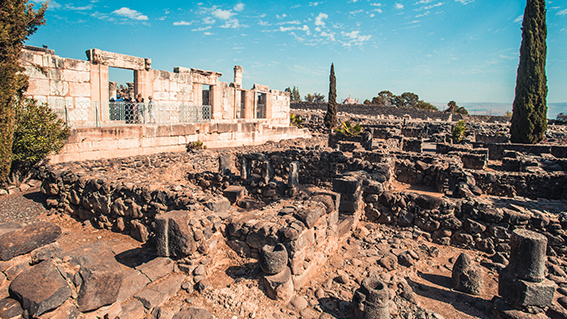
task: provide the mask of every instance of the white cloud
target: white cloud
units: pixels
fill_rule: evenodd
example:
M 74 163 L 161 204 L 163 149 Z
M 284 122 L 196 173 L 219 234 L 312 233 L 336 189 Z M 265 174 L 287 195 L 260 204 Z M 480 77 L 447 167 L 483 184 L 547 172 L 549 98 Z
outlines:
M 203 23 L 208 24 L 213 24 L 217 21 L 211 17 L 206 17 L 204 18 L 203 19 Z
M 360 31 L 355 31 L 347 32 L 349 33 L 343 31 L 342 33 L 341 31 L 341 35 L 347 38 L 347 41 L 341 41 L 342 45 L 344 46 L 361 45 L 365 42 L 370 40 L 372 36 L 370 35 L 362 35 L 361 36 Z
M 369 5 L 374 6 L 380 7 L 384 5 L 381 3 L 372 3 Z
M 377 9 L 373 9 L 372 11 L 380 13 L 383 13 L 383 10 L 379 8 L 375 8 Z
M 454 1 L 459 2 L 463 4 L 464 5 L 466 5 L 470 3 L 474 2 L 474 0 L 456 0 Z
M 211 29 L 211 26 L 206 26 L 208 27 L 202 27 L 193 29 L 190 31 L 195 31 L 200 32 L 205 31 Z
M 326 32 L 322 32 L 321 31 L 320 36 L 326 37 L 330 40 L 334 42 L 335 40 L 336 42 L 335 37 L 335 33 L 333 32 L 328 33 Z
M 428 10 L 433 8 L 438 7 L 444 4 L 443 2 L 439 2 L 439 3 L 434 4 L 424 7 L 424 10 Z
M 398 9 L 403 9 L 404 7 L 404 5 L 399 3 L 395 3 L 395 8 Z
M 276 24 L 278 25 L 293 24 L 301 24 L 301 22 L 297 20 L 292 20 L 294 21 L 290 21 L 280 22 Z
M 211 32 L 204 32 L 203 34 L 207 36 L 212 35 L 214 34 Z
M 324 13 L 319 13 L 315 20 L 315 25 L 323 27 L 325 26 L 325 22 L 323 20 L 328 18 L 328 15 Z
M 562 10 L 558 12 L 557 11 L 557 15 L 567 15 L 567 9 L 563 9 L 565 10 Z
M 422 0 L 417 2 L 416 1 L 415 5 L 422 4 L 427 4 L 432 2 L 436 0 Z
M 223 20 L 228 20 L 232 18 L 232 17 L 237 14 L 235 13 L 230 10 L 214 9 L 216 10 L 212 11 L 212 15 L 217 18 Z
M 66 4 L 64 8 L 64 9 L 68 10 L 79 11 L 83 11 L 90 10 L 93 8 L 92 4 L 84 6 L 76 7 L 71 4 Z
M 523 15 L 521 15 L 517 17 L 514 21 L 514 23 L 517 23 L 522 22 L 523 18 Z
M 245 6 L 245 4 L 243 3 L 239 3 L 235 5 L 233 9 L 234 11 L 238 11 L 239 12 L 243 10 Z
M 309 6 L 317 6 L 323 3 L 321 2 L 311 2 L 310 1 Z
M 113 14 L 134 20 L 138 20 L 143 21 L 148 20 L 148 17 L 135 10 L 125 7 L 123 7 L 119 9 L 112 12 Z
M 178 21 L 173 23 L 174 26 L 188 26 L 192 24 L 193 22 L 182 21 Z

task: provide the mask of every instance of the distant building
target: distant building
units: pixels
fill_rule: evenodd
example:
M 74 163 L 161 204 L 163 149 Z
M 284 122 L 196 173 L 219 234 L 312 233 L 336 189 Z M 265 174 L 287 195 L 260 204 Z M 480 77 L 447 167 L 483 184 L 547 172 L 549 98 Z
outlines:
M 349 104 L 351 105 L 360 104 L 359 99 L 356 99 L 352 98 L 349 94 L 349 97 L 345 99 L 342 103 L 343 104 Z

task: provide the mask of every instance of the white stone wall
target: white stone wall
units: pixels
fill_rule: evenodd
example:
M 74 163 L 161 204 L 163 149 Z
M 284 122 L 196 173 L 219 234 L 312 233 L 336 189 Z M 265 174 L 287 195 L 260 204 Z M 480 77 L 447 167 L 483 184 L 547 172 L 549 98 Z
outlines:
M 269 91 L 271 92 L 272 118 L 282 125 L 289 125 L 290 103 L 291 99 L 290 98 L 290 93 L 282 91 L 274 90 Z
M 93 113 L 91 110 L 91 63 L 86 61 L 57 57 L 52 50 L 41 50 L 35 51 L 24 49 L 21 55 L 21 59 L 22 65 L 25 69 L 25 74 L 29 76 L 29 87 L 26 94 L 42 103 L 47 103 L 61 118 L 75 121 L 88 122 L 92 119 Z
M 156 70 L 151 71 L 153 83 L 153 97 L 156 102 L 180 102 L 193 103 L 193 82 L 191 74 L 187 73 L 178 73 Z

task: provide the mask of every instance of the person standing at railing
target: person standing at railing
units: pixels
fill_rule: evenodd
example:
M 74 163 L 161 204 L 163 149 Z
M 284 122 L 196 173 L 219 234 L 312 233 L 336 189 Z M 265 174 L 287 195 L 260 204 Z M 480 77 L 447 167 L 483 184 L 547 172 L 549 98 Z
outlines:
M 144 104 L 143 106 L 144 100 L 141 94 L 142 93 L 139 93 L 136 98 L 134 106 L 134 123 L 141 123 L 142 116 L 141 115 L 144 111 Z
M 147 103 L 149 118 L 149 122 L 150 124 L 154 124 L 156 123 L 155 114 L 155 104 L 154 104 L 152 96 L 149 96 L 148 98 L 149 102 Z

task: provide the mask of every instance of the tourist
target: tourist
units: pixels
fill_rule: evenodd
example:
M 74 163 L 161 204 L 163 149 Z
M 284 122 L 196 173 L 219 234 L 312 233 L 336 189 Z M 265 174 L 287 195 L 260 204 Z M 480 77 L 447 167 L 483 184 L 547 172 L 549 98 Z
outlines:
M 136 97 L 134 106 L 133 107 L 133 117 L 134 123 L 140 123 L 145 110 L 144 105 L 144 98 L 143 98 L 141 93 L 138 93 Z

